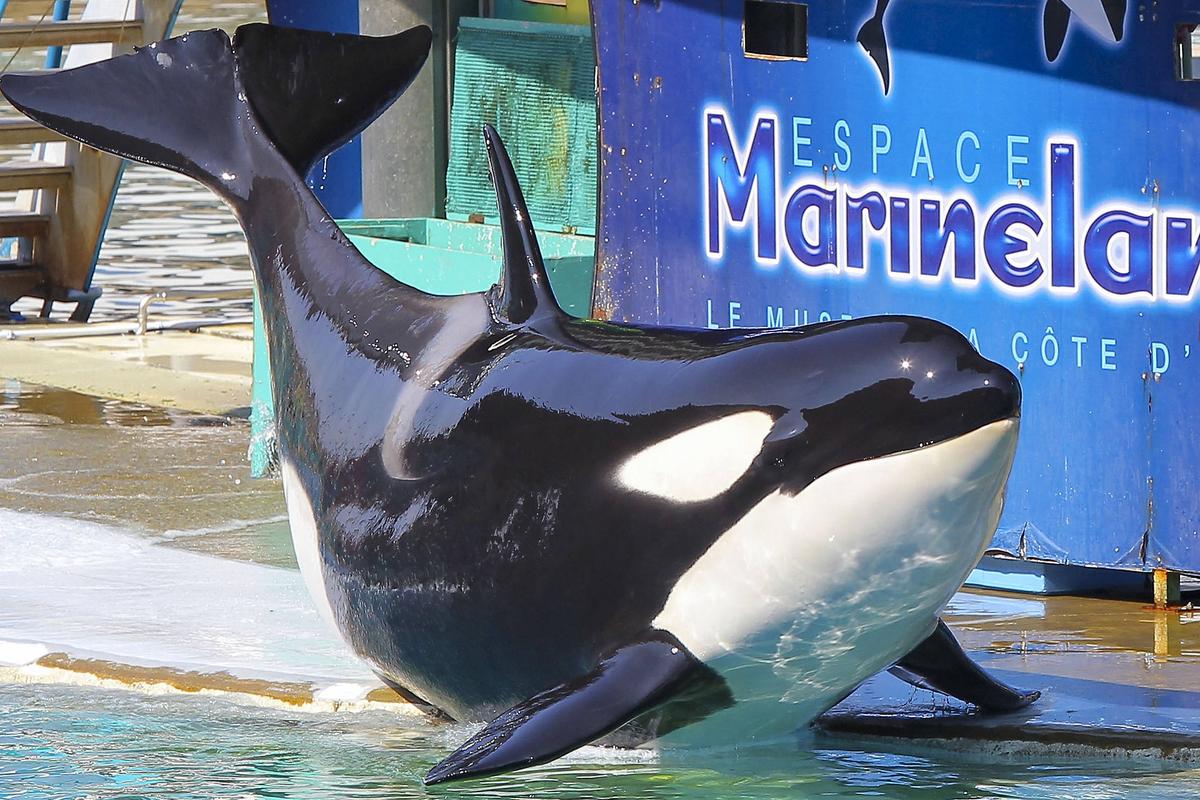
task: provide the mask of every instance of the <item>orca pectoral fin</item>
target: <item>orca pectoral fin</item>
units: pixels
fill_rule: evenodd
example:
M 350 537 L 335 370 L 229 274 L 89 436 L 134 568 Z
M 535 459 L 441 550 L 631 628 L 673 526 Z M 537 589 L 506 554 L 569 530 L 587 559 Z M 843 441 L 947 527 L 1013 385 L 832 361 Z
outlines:
M 1112 33 L 1115 42 L 1119 42 L 1123 39 L 1124 33 L 1124 22 L 1127 10 L 1127 0 L 1102 0 L 1102 5 Z
M 482 777 L 549 762 L 612 731 L 672 698 L 698 670 L 708 669 L 668 633 L 652 630 L 603 659 L 590 674 L 536 695 L 507 710 L 431 770 L 424 779 L 426 785 L 467 778 Z
M 1044 48 L 1047 60 L 1052 63 L 1057 60 L 1064 45 L 1071 16 L 1071 12 L 1068 6 L 1061 0 L 1046 0 L 1043 13 L 1043 30 Z
M 940 620 L 934 632 L 889 670 L 895 676 L 915 686 L 949 695 L 987 711 L 998 712 L 1013 711 L 1029 705 L 1040 697 L 1040 691 L 1026 692 L 1004 684 L 987 673 L 967 655 L 944 622 Z

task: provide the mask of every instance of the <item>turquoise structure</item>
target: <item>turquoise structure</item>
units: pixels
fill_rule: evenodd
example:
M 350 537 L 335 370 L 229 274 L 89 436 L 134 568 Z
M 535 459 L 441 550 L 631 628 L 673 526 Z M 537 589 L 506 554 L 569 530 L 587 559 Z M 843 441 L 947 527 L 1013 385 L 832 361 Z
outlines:
M 488 175 L 482 128 L 486 122 L 496 127 L 509 150 L 536 229 L 594 234 L 596 229 L 598 132 L 591 31 L 585 26 L 540 23 L 465 17 L 460 24 L 456 50 L 449 168 L 446 177 L 448 219 L 479 219 L 491 223 L 497 219 L 495 196 Z

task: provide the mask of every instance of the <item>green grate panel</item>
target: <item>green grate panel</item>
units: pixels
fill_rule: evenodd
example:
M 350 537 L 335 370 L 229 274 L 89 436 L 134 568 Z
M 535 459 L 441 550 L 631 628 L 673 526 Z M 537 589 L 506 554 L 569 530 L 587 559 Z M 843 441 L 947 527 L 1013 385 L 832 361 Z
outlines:
M 497 212 L 481 132 L 484 122 L 495 125 L 505 142 L 524 191 L 535 226 L 540 229 L 594 234 L 596 225 L 597 165 L 597 116 L 594 85 L 594 54 L 590 27 L 464 17 L 461 23 L 457 45 L 451 126 L 451 152 L 447 178 L 447 217 L 462 220 L 482 215 L 487 222 L 495 222 Z

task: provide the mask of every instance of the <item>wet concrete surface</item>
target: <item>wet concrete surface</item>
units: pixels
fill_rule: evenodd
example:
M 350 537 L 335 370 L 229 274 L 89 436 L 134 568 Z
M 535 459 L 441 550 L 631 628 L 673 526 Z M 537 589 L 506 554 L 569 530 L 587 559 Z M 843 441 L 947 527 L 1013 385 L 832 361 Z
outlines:
M 872 679 L 822 719 L 822 730 L 836 734 L 904 740 L 939 747 L 978 747 L 985 742 L 1013 753 L 1027 747 L 1035 752 L 1077 754 L 1094 749 L 1127 751 L 1143 757 L 1194 760 L 1200 757 L 1200 615 L 1187 610 L 1158 610 L 1140 601 L 1057 596 L 1039 597 L 966 590 L 953 599 L 944 616 L 966 649 L 990 671 L 1012 686 L 1042 691 L 1042 697 L 1029 708 L 1010 714 L 984 715 L 952 699 L 913 687 L 885 673 Z
M 155 332 L 142 336 L 126 334 L 64 338 L 3 339 L 4 331 L 0 331 L 0 379 L 57 387 L 85 394 L 189 411 L 230 416 L 247 416 L 251 399 L 251 370 L 253 343 L 249 325 L 206 328 L 199 332 L 175 331 Z M 22 337 L 61 337 L 74 331 L 99 331 L 98 327 L 51 325 L 23 325 L 18 332 Z
M 100 522 L 131 531 L 169 546 L 277 566 L 295 566 L 281 488 L 277 479 L 251 480 L 247 454 L 250 428 L 244 420 L 174 411 L 143 404 L 112 400 L 9 380 L 0 382 L 0 508 Z

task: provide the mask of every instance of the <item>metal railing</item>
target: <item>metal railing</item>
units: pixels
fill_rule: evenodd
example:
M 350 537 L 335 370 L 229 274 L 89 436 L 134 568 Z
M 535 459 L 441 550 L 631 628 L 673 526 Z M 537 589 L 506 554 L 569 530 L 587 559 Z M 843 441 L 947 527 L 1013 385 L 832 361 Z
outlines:
M 142 296 L 139 300 L 136 319 L 73 325 L 59 325 L 23 327 L 0 329 L 0 340 L 43 340 L 85 338 L 100 336 L 127 335 L 144 336 L 151 332 L 171 330 L 188 331 L 211 327 L 252 323 L 253 318 L 251 314 L 241 317 L 200 317 L 165 320 L 154 324 L 150 319 L 150 308 L 156 303 L 207 299 L 252 301 L 253 294 L 244 289 L 213 290 L 177 290 L 161 291 Z
M 149 311 L 152 304 L 159 302 L 208 299 L 221 300 L 239 300 L 252 301 L 253 295 L 244 289 L 219 289 L 215 290 L 167 290 L 152 293 L 141 298 L 138 306 L 136 334 L 145 335 L 149 329 Z M 209 321 L 207 325 L 236 324 L 252 321 L 252 316 L 244 319 Z

